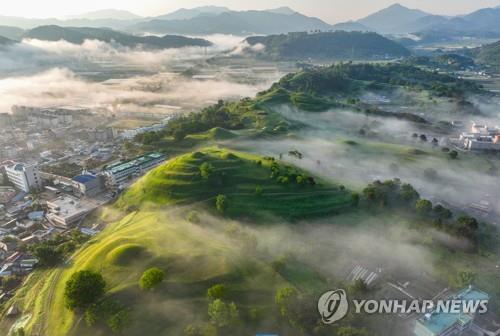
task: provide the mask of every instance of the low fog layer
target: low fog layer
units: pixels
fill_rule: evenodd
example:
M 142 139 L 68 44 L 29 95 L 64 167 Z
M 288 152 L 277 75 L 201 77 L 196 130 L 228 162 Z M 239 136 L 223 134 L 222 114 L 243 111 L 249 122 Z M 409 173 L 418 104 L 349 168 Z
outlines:
M 83 79 L 70 70 L 63 68 L 56 68 L 29 76 L 9 77 L 0 80 L 0 94 L 2 98 L 0 105 L 0 111 L 5 112 L 10 111 L 11 105 L 50 106 L 64 106 L 71 105 L 98 108 L 110 108 L 115 112 L 155 112 L 196 111 L 201 107 L 215 103 L 219 99 L 237 99 L 252 95 L 268 86 L 268 82 L 257 86 L 234 83 L 222 80 L 199 80 L 187 78 L 175 73 L 161 73 L 149 76 L 139 76 L 126 79 L 118 79 L 101 82 L 92 82 Z
M 108 43 L 96 40 L 87 40 L 81 45 L 75 44 L 65 41 L 45 41 L 33 39 L 25 39 L 20 43 L 0 48 L 0 77 L 12 74 L 28 74 L 34 71 L 46 70 L 55 66 L 79 70 L 90 69 L 98 70 L 107 65 L 133 66 L 149 71 L 161 71 L 171 63 L 182 60 L 183 62 L 208 58 L 220 52 L 234 48 L 241 41 L 240 37 L 221 35 L 202 36 L 215 44 L 208 48 L 188 47 L 176 49 L 152 50 L 146 50 L 125 47 L 121 45 Z
M 263 140 L 241 143 L 237 146 L 260 153 L 277 156 L 282 153 L 283 159 L 326 178 L 357 188 L 361 188 L 377 179 L 382 180 L 398 177 L 414 185 L 423 197 L 438 203 L 449 204 L 462 209 L 470 203 L 488 199 L 499 212 L 500 208 L 497 201 L 500 197 L 496 164 L 484 158 L 472 155 L 460 154 L 458 160 L 452 160 L 438 148 L 433 148 L 430 142 L 435 135 L 441 142 L 442 138 L 430 131 L 416 128 L 415 124 L 394 119 L 369 117 L 362 114 L 345 110 L 337 110 L 321 113 L 306 113 L 287 107 L 280 107 L 279 111 L 288 118 L 308 125 L 303 130 L 295 132 L 294 136 L 279 140 Z M 412 133 L 427 134 L 429 140 L 425 143 L 412 137 Z M 305 156 L 301 160 L 285 154 L 292 150 L 298 150 Z M 425 169 L 432 169 L 438 174 L 434 179 L 425 176 Z M 411 152 L 412 148 L 424 150 L 429 153 L 416 155 Z M 358 131 L 362 128 L 369 130 L 365 136 L 360 136 Z M 483 117 L 482 120 L 492 122 L 495 120 Z M 345 142 L 354 140 L 355 144 Z

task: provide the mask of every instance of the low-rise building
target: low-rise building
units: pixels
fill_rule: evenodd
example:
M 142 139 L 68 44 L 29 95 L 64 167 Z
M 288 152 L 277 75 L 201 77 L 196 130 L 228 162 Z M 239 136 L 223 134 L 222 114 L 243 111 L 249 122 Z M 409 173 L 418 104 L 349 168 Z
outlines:
M 29 165 L 21 163 L 15 163 L 5 168 L 6 174 L 9 181 L 17 188 L 25 192 L 29 192 L 33 189 L 40 190 L 42 187 L 42 180 L 40 176 L 38 168 L 34 165 Z
M 120 185 L 134 177 L 139 176 L 143 174 L 147 171 L 155 167 L 164 162 L 166 158 L 164 154 L 158 153 L 150 153 L 130 160 L 119 162 L 115 164 L 108 166 L 104 171 L 104 173 L 107 178 L 107 183 L 112 186 Z
M 67 195 L 63 195 L 51 201 L 47 201 L 47 205 L 49 209 L 49 212 L 46 217 L 50 221 L 55 225 L 66 228 L 72 226 L 82 220 L 85 216 L 96 208 L 96 206 L 90 202 Z
M 415 324 L 414 335 L 419 336 L 456 336 L 465 335 L 475 328 L 474 322 L 476 314 L 463 311 L 459 313 L 443 312 L 437 312 L 433 311 L 418 319 Z M 490 296 L 486 293 L 470 286 L 462 290 L 454 296 L 450 298 L 451 300 L 476 301 L 488 301 Z

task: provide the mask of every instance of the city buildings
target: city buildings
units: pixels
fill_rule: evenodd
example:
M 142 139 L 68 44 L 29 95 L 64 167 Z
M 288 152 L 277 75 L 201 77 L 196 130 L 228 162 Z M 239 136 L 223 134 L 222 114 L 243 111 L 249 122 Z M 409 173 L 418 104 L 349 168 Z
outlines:
M 40 176 L 39 171 L 37 167 L 33 165 L 29 165 L 21 163 L 15 163 L 5 167 L 6 174 L 9 181 L 17 188 L 23 191 L 29 192 L 34 189 L 39 190 L 42 188 L 42 180 Z
M 111 186 L 116 186 L 120 185 L 136 176 L 140 175 L 164 162 L 166 158 L 164 154 L 158 153 L 151 153 L 126 161 L 122 161 L 109 166 L 103 171 L 107 179 L 107 184 Z
M 463 144 L 464 148 L 468 150 L 500 150 L 500 129 L 498 126 L 494 127 L 473 123 L 471 129 L 470 133 L 461 133 L 460 140 Z

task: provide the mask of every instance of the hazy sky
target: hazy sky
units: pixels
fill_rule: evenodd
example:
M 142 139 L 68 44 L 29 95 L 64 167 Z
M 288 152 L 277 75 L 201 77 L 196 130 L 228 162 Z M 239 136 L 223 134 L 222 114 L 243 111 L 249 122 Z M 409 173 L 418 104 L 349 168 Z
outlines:
M 234 10 L 251 9 L 260 9 L 284 6 L 289 6 L 298 11 L 311 16 L 317 16 L 331 23 L 353 19 L 357 19 L 396 2 L 392 0 L 251 0 L 245 1 L 239 0 L 106 0 L 1 0 L 0 15 L 6 15 L 36 17 L 61 17 L 106 8 L 112 8 L 128 10 L 143 16 L 153 16 L 167 13 L 181 7 L 188 8 L 204 5 L 215 5 L 226 6 Z M 398 2 L 411 8 L 418 8 L 432 13 L 454 15 L 467 13 L 479 8 L 499 6 L 500 0 L 401 0 Z

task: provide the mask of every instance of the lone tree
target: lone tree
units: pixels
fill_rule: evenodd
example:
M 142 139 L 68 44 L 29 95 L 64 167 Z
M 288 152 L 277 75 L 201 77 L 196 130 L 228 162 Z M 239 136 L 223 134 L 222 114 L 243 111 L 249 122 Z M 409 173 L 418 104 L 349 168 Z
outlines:
M 207 298 L 210 300 L 223 299 L 226 297 L 227 291 L 225 285 L 221 284 L 216 284 L 208 289 L 207 292 Z
M 158 268 L 150 268 L 144 272 L 139 281 L 139 286 L 144 290 L 151 290 L 158 286 L 164 279 L 165 277 L 165 272 Z
M 120 333 L 124 330 L 130 326 L 131 322 L 130 314 L 126 310 L 122 310 L 114 314 L 107 320 L 107 324 L 114 334 L 115 333 Z
M 425 199 L 420 199 L 422 200 L 417 201 L 415 206 L 416 212 L 422 215 L 427 215 L 431 212 L 433 207 L 431 202 L 430 201 Z
M 228 201 L 226 196 L 224 195 L 218 195 L 216 198 L 216 208 L 218 212 L 222 213 L 222 214 L 226 212 L 228 205 Z
M 226 303 L 219 299 L 217 299 L 208 305 L 208 314 L 210 318 L 211 323 L 216 326 L 220 328 L 227 327 L 233 325 L 237 322 L 239 318 L 239 314 L 238 309 L 235 303 Z
M 68 308 L 72 310 L 76 310 L 82 308 L 86 308 L 100 300 L 105 292 L 106 282 L 100 273 L 87 270 L 85 270 L 74 273 L 66 283 L 64 293 L 65 303 Z
M 213 171 L 213 167 L 210 163 L 206 162 L 204 162 L 200 167 L 200 175 L 203 179 L 208 180 L 210 177 Z

